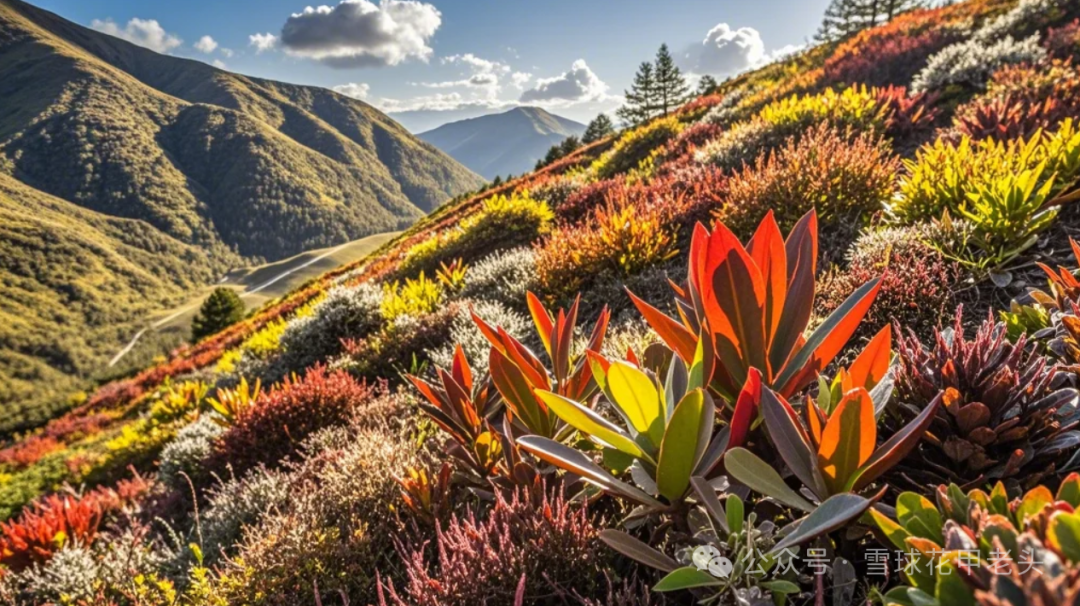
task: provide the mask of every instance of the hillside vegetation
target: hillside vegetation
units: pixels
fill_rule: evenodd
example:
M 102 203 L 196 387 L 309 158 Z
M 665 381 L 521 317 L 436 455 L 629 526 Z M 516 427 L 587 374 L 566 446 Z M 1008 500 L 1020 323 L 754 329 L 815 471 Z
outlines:
M 0 376 L 13 378 L 0 388 L 1 432 L 43 421 L 133 333 L 131 321 L 234 267 L 283 258 L 377 233 L 400 230 L 453 196 L 477 187 L 483 180 L 366 104 L 323 89 L 283 84 L 231 74 L 199 62 L 165 56 L 79 26 L 17 0 L 1 0 L 0 5 L 0 176 L 3 180 L 5 252 L 3 274 L 5 308 L 20 309 L 19 322 L 6 323 L 0 349 Z M 39 240 L 32 234 L 47 229 L 51 240 Z M 83 258 L 70 252 L 89 250 Z
M 438 209 L 358 263 L 332 271 L 161 363 L 98 389 L 85 403 L 0 449 L 0 598 L 12 604 L 377 604 L 381 605 L 576 604 L 616 606 L 702 603 L 751 605 L 1042 606 L 1073 604 L 1080 591 L 1080 415 L 1076 385 L 1080 364 L 1080 125 L 1080 8 L 1059 0 L 970 0 L 934 9 L 918 9 L 720 84 L 670 111 L 648 111 L 636 126 L 581 147 L 542 169 Z

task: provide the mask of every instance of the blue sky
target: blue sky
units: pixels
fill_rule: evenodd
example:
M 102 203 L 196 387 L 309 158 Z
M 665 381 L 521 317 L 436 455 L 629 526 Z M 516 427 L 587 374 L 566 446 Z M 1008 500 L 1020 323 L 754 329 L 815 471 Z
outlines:
M 660 43 L 667 42 L 687 72 L 709 73 L 720 78 L 758 64 L 804 43 L 814 33 L 828 0 L 670 0 L 646 2 L 639 0 L 480 0 L 350 0 L 307 7 L 303 0 L 191 0 L 171 3 L 124 0 L 30 0 L 69 19 L 169 54 L 202 60 L 239 73 L 337 89 L 367 101 L 387 111 L 473 109 L 478 112 L 525 103 L 538 105 L 581 122 L 617 106 L 639 63 L 652 57 Z

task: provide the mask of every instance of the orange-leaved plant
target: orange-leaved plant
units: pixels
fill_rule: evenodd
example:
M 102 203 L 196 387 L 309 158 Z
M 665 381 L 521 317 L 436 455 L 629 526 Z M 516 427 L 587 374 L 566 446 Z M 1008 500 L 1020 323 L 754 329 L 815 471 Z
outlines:
M 500 327 L 493 327 L 473 313 L 473 320 L 492 346 L 489 358 L 489 365 L 492 381 L 505 402 L 508 419 L 518 431 L 550 438 L 560 439 L 571 432 L 550 409 L 545 401 L 536 395 L 536 390 L 550 391 L 564 397 L 579 401 L 588 399 L 598 389 L 584 355 L 574 356 L 572 350 L 580 297 L 573 304 L 568 311 L 560 309 L 555 317 L 545 308 L 537 296 L 530 292 L 527 296 L 529 309 L 541 341 L 552 365 L 551 373 L 545 366 L 527 347 Z M 602 347 L 610 315 L 605 306 L 600 315 L 585 349 L 598 352 Z
M 760 373 L 762 383 L 787 398 L 815 379 L 845 346 L 869 309 L 880 287 L 880 277 L 866 283 L 849 296 L 808 338 L 803 336 L 812 312 L 818 245 L 816 213 L 812 210 L 801 218 L 785 242 L 771 210 L 761 223 L 745 248 L 728 228 L 719 222 L 711 233 L 701 224 L 696 225 L 691 244 L 687 283 L 675 288 L 678 319 L 671 318 L 632 294 L 632 299 L 646 320 L 671 349 L 686 363 L 691 364 L 699 343 L 712 354 L 706 371 L 711 389 L 733 401 L 754 368 Z

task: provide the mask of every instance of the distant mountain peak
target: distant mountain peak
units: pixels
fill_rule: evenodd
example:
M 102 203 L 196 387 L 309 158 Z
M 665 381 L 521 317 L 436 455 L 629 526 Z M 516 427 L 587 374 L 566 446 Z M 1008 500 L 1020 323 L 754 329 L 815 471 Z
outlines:
M 532 170 L 537 160 L 543 157 L 549 148 L 572 136 L 580 136 L 586 129 L 586 125 L 555 115 L 537 106 L 519 106 L 502 112 L 452 122 L 418 135 L 422 139 L 434 145 L 477 173 L 489 179 L 510 174 L 519 174 Z

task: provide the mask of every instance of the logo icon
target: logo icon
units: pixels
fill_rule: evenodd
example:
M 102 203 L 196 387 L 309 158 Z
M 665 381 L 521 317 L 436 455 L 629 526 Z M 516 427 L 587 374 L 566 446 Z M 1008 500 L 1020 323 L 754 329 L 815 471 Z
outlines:
M 720 578 L 725 578 L 729 576 L 733 569 L 732 563 L 728 558 L 724 557 L 716 547 L 711 545 L 703 545 L 695 548 L 692 554 L 692 560 L 696 568 L 700 571 L 707 571 L 714 576 Z

